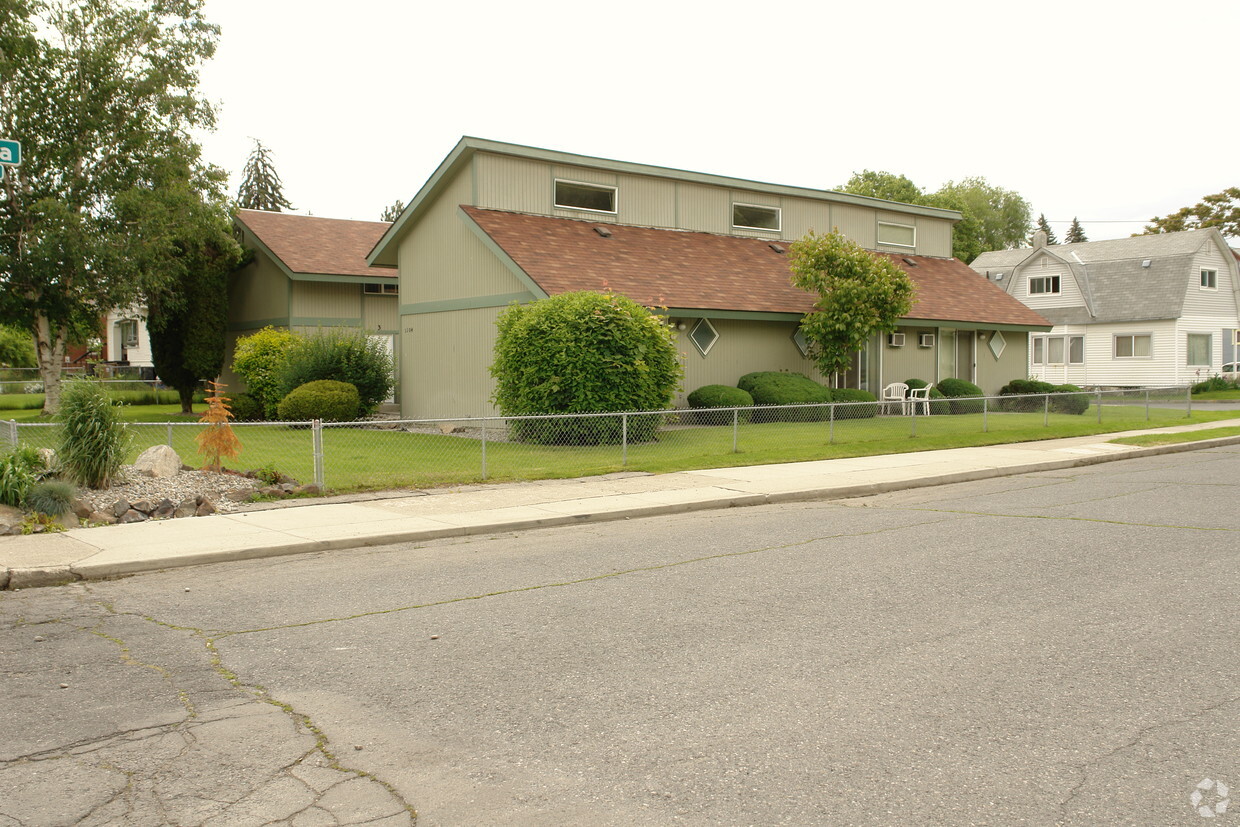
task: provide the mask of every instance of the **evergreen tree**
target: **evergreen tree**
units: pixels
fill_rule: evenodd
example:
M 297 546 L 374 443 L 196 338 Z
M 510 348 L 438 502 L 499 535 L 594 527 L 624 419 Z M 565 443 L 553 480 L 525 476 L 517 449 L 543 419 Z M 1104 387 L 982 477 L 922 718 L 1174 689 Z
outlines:
M 1088 242 L 1088 239 L 1078 219 L 1075 215 L 1065 238 L 1065 244 Z
M 1035 230 L 1041 230 L 1046 233 L 1048 245 L 1055 245 L 1059 243 L 1044 214 L 1040 214 L 1036 222 Z
M 405 209 L 405 203 L 399 199 L 391 205 L 383 210 L 380 220 L 386 222 L 394 222 Z
M 282 182 L 272 163 L 269 150 L 258 139 L 254 139 L 255 146 L 249 157 L 243 170 L 243 179 L 238 190 L 238 207 L 249 209 L 279 212 L 283 209 L 295 209 L 284 196 L 282 189 Z

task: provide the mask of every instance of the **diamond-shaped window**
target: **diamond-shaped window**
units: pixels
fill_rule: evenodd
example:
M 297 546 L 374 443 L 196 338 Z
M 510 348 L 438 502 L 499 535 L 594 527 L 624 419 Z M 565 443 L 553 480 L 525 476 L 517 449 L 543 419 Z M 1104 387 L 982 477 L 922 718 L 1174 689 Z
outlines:
M 990 350 L 996 359 L 1000 358 L 1006 347 L 1006 341 L 1001 331 L 994 331 L 991 335 L 988 344 Z
M 798 327 L 792 338 L 793 341 L 803 357 L 808 355 L 809 346 L 808 345 L 808 341 L 804 335 L 803 331 Z
M 719 335 L 707 318 L 703 318 L 697 322 L 690 333 L 690 338 L 703 356 L 707 355 L 710 350 L 719 338 Z

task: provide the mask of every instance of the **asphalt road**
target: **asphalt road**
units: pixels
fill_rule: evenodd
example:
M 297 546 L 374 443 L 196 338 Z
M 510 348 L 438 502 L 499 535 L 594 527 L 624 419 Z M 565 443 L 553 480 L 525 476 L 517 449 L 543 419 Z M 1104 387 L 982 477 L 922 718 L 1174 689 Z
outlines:
M 880 824 L 1240 824 L 1217 782 L 1240 792 L 1240 448 L 1232 447 L 833 502 L 755 508 L 185 569 L 122 580 L 0 594 L 0 825 L 80 824 L 411 824 L 435 825 Z

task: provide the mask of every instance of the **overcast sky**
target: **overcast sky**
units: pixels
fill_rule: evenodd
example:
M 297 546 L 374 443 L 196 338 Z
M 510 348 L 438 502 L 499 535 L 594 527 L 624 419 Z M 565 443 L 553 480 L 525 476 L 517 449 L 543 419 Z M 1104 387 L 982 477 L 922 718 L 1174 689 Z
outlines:
M 408 202 L 462 135 L 774 183 L 831 189 L 866 168 L 901 173 L 930 191 L 949 180 L 978 175 L 1024 196 L 1061 237 L 1075 215 L 1091 239 L 1128 236 L 1155 215 L 1164 215 L 1239 182 L 1234 147 L 1240 123 L 1232 98 L 1240 4 L 1236 2 L 939 2 L 647 2 L 410 2 L 406 0 L 206 0 L 207 16 L 223 28 L 219 51 L 203 72 L 204 92 L 220 106 L 218 131 L 202 139 L 208 160 L 230 171 L 234 195 L 254 137 L 268 146 L 296 211 L 322 216 L 374 220 L 397 198 Z

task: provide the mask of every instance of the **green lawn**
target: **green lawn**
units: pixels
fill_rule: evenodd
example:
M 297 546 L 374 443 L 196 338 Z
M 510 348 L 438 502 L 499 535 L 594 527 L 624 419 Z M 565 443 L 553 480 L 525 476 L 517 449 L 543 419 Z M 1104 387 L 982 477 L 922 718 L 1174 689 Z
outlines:
M 1139 405 L 1104 405 L 1100 424 L 1095 405 L 1082 416 L 1036 413 L 1000 413 L 911 417 L 892 416 L 832 422 L 747 424 L 739 426 L 672 426 L 660 431 L 657 441 L 641 444 L 590 446 L 544 446 L 496 441 L 501 431 L 493 427 L 485 444 L 485 476 L 483 468 L 483 439 L 467 436 L 418 433 L 354 426 L 327 426 L 322 433 L 326 485 L 339 490 L 437 486 L 493 480 L 568 478 L 628 470 L 659 472 L 896 453 L 1055 438 L 1227 419 L 1240 414 L 1200 410 L 1187 419 L 1181 410 L 1150 408 Z M 311 429 L 263 424 L 234 425 L 243 446 L 242 454 L 228 466 L 245 470 L 269 465 L 304 482 L 314 479 Z M 169 441 L 187 463 L 198 464 L 195 418 L 179 417 L 177 405 L 130 406 L 123 411 L 134 437 L 133 453 Z M 19 427 L 22 444 L 54 446 L 57 428 L 49 425 Z M 23 412 L 0 411 L 0 419 Z
M 1211 391 L 1199 393 L 1194 393 L 1191 398 L 1195 401 L 1240 401 L 1240 389 L 1231 389 L 1219 391 Z
M 1146 447 L 1169 444 L 1176 444 L 1232 436 L 1240 436 L 1240 427 L 1224 427 L 1194 431 L 1151 434 L 1117 438 L 1110 442 Z

